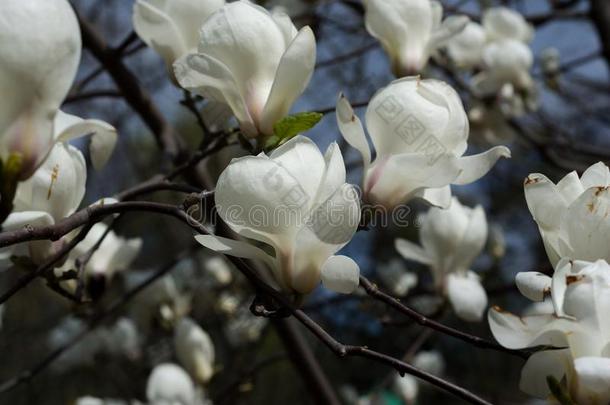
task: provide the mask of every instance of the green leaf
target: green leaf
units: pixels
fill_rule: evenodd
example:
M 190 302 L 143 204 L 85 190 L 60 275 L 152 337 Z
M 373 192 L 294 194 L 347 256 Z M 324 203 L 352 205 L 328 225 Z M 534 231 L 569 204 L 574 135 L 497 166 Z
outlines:
M 552 394 L 558 402 L 562 405 L 578 405 L 571 398 L 564 385 L 563 385 L 554 377 L 550 375 L 546 377 L 547 384 Z
M 277 122 L 274 126 L 274 134 L 265 141 L 264 149 L 269 150 L 281 145 L 295 136 L 312 128 L 322 119 L 323 114 L 315 112 L 304 112 L 288 116 Z

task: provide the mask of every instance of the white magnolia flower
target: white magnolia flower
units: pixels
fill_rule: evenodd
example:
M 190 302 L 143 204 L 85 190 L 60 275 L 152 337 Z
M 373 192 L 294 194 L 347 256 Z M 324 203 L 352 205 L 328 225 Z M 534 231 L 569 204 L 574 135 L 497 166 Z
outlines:
M 89 259 L 85 268 L 85 273 L 86 277 L 103 278 L 105 282 L 109 282 L 113 277 L 116 272 L 129 269 L 132 263 L 138 255 L 141 249 L 143 242 L 141 238 L 126 238 L 119 236 L 112 230 L 108 231 L 108 226 L 101 222 L 94 225 L 88 233 L 84 240 L 77 244 L 75 248 L 71 250 L 68 258 L 63 265 L 54 271 L 59 274 L 76 268 L 76 260 L 85 256 L 96 246 L 99 241 L 103 238 L 102 242 L 95 250 Z
M 515 349 L 542 346 L 550 346 L 558 349 L 538 351 L 529 358 L 522 370 L 520 388 L 526 393 L 541 398 L 549 398 L 550 392 L 546 379 L 552 375 L 557 381 L 565 383 L 567 390 L 574 401 L 579 404 L 598 405 L 607 404 L 610 400 L 610 319 L 607 315 L 610 310 L 610 267 L 604 259 L 594 262 L 574 261 L 562 258 L 552 278 L 550 291 L 554 308 L 554 313 L 543 312 L 537 315 L 519 317 L 497 308 L 490 310 L 488 316 L 491 330 L 497 340 L 505 347 Z
M 230 343 L 234 346 L 239 346 L 257 341 L 261 337 L 263 329 L 267 326 L 268 322 L 266 318 L 254 316 L 247 307 L 242 306 L 237 308 L 236 312 L 228 320 L 225 325 L 225 333 Z
M 441 22 L 443 10 L 440 2 L 427 0 L 365 0 L 365 22 L 368 32 L 374 37 L 380 41 L 391 60 L 393 73 L 398 77 L 412 75 L 421 71 L 426 65 L 431 54 L 446 43 L 453 36 L 461 31 L 469 21 L 466 16 L 451 16 Z
M 346 293 L 353 291 L 359 284 L 359 268 L 353 260 L 344 256 L 333 256 L 337 251 L 350 241 L 358 226 L 360 215 L 359 201 L 353 186 L 345 184 L 345 167 L 340 150 L 334 142 L 323 157 L 316 145 L 307 137 L 297 136 L 275 150 L 268 156 L 264 154 L 234 159 L 224 171 L 218 180 L 215 193 L 216 207 L 221 218 L 237 233 L 243 237 L 267 244 L 273 250 L 272 254 L 252 244 L 209 235 L 195 237 L 201 244 L 220 253 L 245 258 L 259 259 L 269 266 L 278 285 L 286 291 L 302 294 L 310 293 L 322 280 L 325 286 L 336 291 Z
M 174 346 L 177 358 L 180 363 L 198 383 L 203 384 L 209 381 L 213 374 L 213 368 L 215 355 L 214 348 L 212 341 L 208 334 L 190 318 L 182 318 L 175 328 L 174 335 Z
M 124 400 L 112 399 L 103 399 L 90 396 L 84 396 L 86 397 L 81 397 L 76 400 L 75 405 L 135 405 L 140 404 L 136 401 L 129 402 Z
M 194 384 L 187 372 L 177 365 L 169 363 L 165 363 L 156 366 L 152 371 L 148 379 L 146 390 L 146 397 L 151 405 L 171 405 L 175 404 L 188 405 L 194 405 L 196 401 L 196 392 Z
M 178 59 L 186 54 L 196 52 L 199 41 L 199 31 L 206 19 L 225 4 L 225 0 L 136 0 L 133 11 L 133 24 L 135 32 L 148 46 L 152 48 L 164 59 L 169 71 L 173 75 L 172 64 Z
M 80 58 L 81 46 L 80 30 L 74 11 L 67 0 L 5 0 L 2 4 L 2 17 L 0 21 L 0 41 L 3 45 L 0 50 L 0 86 L 4 100 L 0 107 L 0 157 L 5 161 L 11 153 L 20 153 L 22 160 L 23 178 L 28 178 L 50 149 L 53 139 L 53 121 L 55 114 L 69 90 L 76 73 Z M 23 29 L 36 26 L 36 29 Z
M 447 51 L 452 61 L 459 67 L 463 69 L 470 69 L 481 64 L 482 60 L 482 55 L 487 39 L 485 31 L 482 26 L 474 22 L 469 22 L 466 26 L 463 31 L 452 37 L 447 43 Z
M 525 197 L 530 211 L 539 228 L 550 261 L 554 266 L 563 256 L 578 260 L 593 261 L 599 259 L 610 261 L 610 251 L 608 243 L 610 235 L 610 171 L 606 165 L 600 162 L 586 169 L 579 179 L 577 172 L 571 172 L 555 185 L 543 174 L 530 174 L 524 183 Z
M 477 321 L 481 319 L 487 305 L 487 295 L 481 284 L 478 276 L 469 268 L 476 257 L 481 253 L 487 238 L 487 224 L 484 211 L 481 206 L 470 208 L 464 206 L 455 197 L 447 210 L 432 207 L 427 214 L 422 215 L 420 235 L 422 247 L 404 239 L 396 239 L 396 247 L 399 253 L 407 259 L 430 265 L 436 286 L 440 292 L 447 296 L 458 316 L 466 321 Z
M 507 39 L 513 39 L 525 43 L 529 43 L 532 39 L 534 35 L 534 28 L 525 19 L 521 14 L 507 7 L 493 7 L 488 9 L 483 13 L 482 24 L 486 32 L 489 41 L 495 41 Z
M 450 184 L 467 184 L 477 180 L 488 172 L 500 157 L 510 157 L 510 150 L 503 146 L 497 146 L 481 154 L 463 157 L 466 151 L 469 132 L 468 120 L 459 96 L 448 84 L 433 79 L 421 80 L 415 76 L 393 81 L 388 87 L 381 90 L 371 99 L 366 112 L 366 125 L 376 151 L 376 159 L 371 163 L 371 154 L 361 122 L 355 115 L 347 99 L 340 95 L 337 105 L 337 121 L 341 132 L 346 141 L 361 153 L 364 163 L 363 194 L 368 202 L 382 205 L 390 209 L 415 197 L 420 197 L 437 206 L 448 207 L 451 201 Z
M 225 258 L 218 256 L 214 256 L 210 257 L 208 256 L 205 260 L 203 265 L 206 272 L 208 272 L 213 278 L 216 283 L 221 286 L 226 286 L 230 284 L 233 280 L 232 271 L 229 264 Z
M 420 351 L 414 357 L 412 363 L 413 366 L 436 376 L 440 376 L 444 373 L 445 363 L 441 353 L 437 351 Z M 401 376 L 397 374 L 394 380 L 394 389 L 399 396 L 403 400 L 405 404 L 411 404 L 415 402 L 418 396 L 421 382 L 417 378 L 410 375 Z
M 411 272 L 407 270 L 401 260 L 397 259 L 393 259 L 387 264 L 377 269 L 377 273 L 380 279 L 393 295 L 400 297 L 406 296 L 409 291 L 418 284 L 418 277 L 416 273 Z
M 510 84 L 520 91 L 533 91 L 534 82 L 530 74 L 530 70 L 533 64 L 533 55 L 531 49 L 525 44 L 519 41 L 512 39 L 505 39 L 488 44 L 484 49 L 482 55 L 483 63 L 483 70 L 473 77 L 473 87 L 475 92 L 482 96 L 494 94 L 498 92 L 506 84 Z
M 273 125 L 286 116 L 295 101 L 305 89 L 311 78 L 316 60 L 316 45 L 312 30 L 308 27 L 297 30 L 287 15 L 279 13 L 270 13 L 265 9 L 245 0 L 227 4 L 205 21 L 201 29 L 198 52 L 184 56 L 174 64 L 175 75 L 181 86 L 213 100 L 225 103 L 231 108 L 244 134 L 251 137 L 273 135 Z

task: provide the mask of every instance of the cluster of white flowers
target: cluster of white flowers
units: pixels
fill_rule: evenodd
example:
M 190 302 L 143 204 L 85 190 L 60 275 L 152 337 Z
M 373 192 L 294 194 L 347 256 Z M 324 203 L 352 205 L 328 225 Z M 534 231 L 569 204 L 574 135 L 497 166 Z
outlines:
M 553 304 L 534 309 L 533 314 L 519 317 L 496 307 L 489 311 L 489 323 L 494 336 L 503 345 L 510 348 L 546 347 L 532 355 L 522 370 L 521 390 L 541 398 L 548 398 L 551 392 L 548 377 L 552 378 L 578 404 L 607 404 L 610 399 L 610 325 L 607 314 L 610 309 L 610 273 L 608 239 L 610 228 L 610 170 L 602 162 L 586 170 L 580 178 L 576 172 L 572 172 L 555 184 L 542 174 L 531 174 L 525 181 L 524 186 L 528 206 L 538 226 L 554 272 L 552 277 L 538 272 L 517 273 L 516 283 L 523 295 L 535 302 L 550 300 Z

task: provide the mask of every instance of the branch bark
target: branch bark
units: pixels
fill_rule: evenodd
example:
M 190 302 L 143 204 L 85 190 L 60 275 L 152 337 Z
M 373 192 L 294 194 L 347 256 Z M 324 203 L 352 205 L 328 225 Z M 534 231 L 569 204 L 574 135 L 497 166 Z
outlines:
M 590 0 L 590 16 L 598 33 L 602 48 L 602 52 L 608 66 L 608 70 L 610 71 L 610 3 L 606 0 Z

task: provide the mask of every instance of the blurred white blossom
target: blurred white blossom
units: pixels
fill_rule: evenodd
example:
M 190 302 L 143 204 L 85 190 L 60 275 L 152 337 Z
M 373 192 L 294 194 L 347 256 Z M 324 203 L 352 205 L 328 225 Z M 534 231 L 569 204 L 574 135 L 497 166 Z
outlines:
M 467 184 L 477 180 L 486 174 L 500 157 L 510 157 L 509 148 L 498 146 L 478 155 L 462 156 L 466 151 L 469 132 L 469 124 L 461 99 L 452 87 L 443 82 L 431 79 L 422 80 L 418 77 L 409 77 L 392 82 L 388 87 L 377 92 L 368 105 L 366 113 L 366 125 L 376 151 L 376 158 L 371 163 L 371 152 L 361 123 L 345 97 L 340 96 L 337 105 L 337 119 L 340 130 L 346 141 L 361 153 L 364 163 L 363 198 L 373 204 L 379 204 L 390 209 L 415 197 L 419 197 L 436 206 L 448 207 L 451 201 L 450 184 Z
M 210 380 L 213 374 L 213 370 L 215 355 L 214 347 L 210 336 L 198 325 L 191 318 L 182 318 L 175 327 L 174 336 L 174 345 L 177 358 L 180 363 L 189 373 L 197 383 L 204 384 Z
M 243 0 L 227 4 L 207 19 L 201 28 L 198 51 L 184 56 L 174 63 L 175 76 L 182 87 L 208 98 L 228 105 L 239 122 L 242 131 L 246 136 L 255 137 L 260 135 L 269 136 L 273 134 L 273 126 L 288 114 L 292 105 L 308 85 L 314 70 L 316 55 L 316 45 L 313 31 L 308 27 L 297 30 L 288 16 L 282 13 L 271 13 L 262 7 Z
M 454 197 L 451 206 L 445 210 L 433 207 L 426 214 L 422 215 L 420 235 L 421 247 L 405 239 L 396 239 L 396 247 L 399 253 L 407 259 L 426 264 L 430 266 L 437 289 L 448 298 L 456 314 L 461 318 L 467 321 L 477 321 L 481 319 L 487 305 L 487 295 L 480 282 L 478 275 L 472 271 L 470 267 L 475 258 L 481 253 L 487 238 L 487 224 L 484 211 L 481 206 L 470 208 L 464 206 Z

